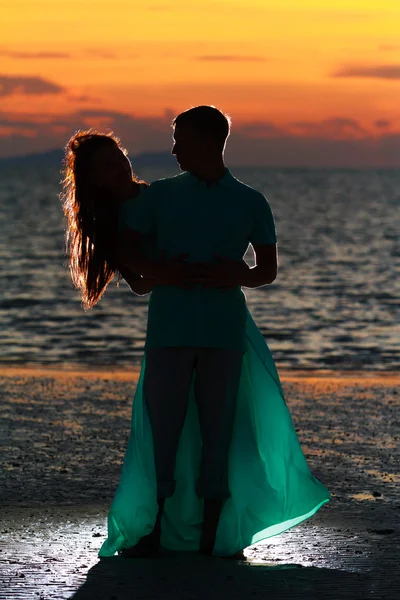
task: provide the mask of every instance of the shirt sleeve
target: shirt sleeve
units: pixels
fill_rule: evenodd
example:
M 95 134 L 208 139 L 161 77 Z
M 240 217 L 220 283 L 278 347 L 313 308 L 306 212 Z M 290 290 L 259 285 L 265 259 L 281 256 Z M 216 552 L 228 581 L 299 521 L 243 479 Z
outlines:
M 124 220 L 126 226 L 145 235 L 149 234 L 155 229 L 156 205 L 156 195 L 151 185 L 147 188 L 141 190 L 138 196 L 130 204 Z
M 277 240 L 274 218 L 269 204 L 266 198 L 261 194 L 260 194 L 255 205 L 253 220 L 253 225 L 249 239 L 250 243 L 254 246 L 273 244 L 276 244 Z

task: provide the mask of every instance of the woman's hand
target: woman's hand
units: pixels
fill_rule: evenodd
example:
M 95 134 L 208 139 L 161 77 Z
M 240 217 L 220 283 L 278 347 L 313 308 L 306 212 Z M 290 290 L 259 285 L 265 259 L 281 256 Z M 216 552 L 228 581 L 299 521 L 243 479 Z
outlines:
M 142 277 L 140 279 L 136 280 L 132 283 L 127 280 L 127 282 L 132 291 L 137 295 L 143 296 L 148 294 L 152 291 L 155 286 L 154 280 Z
M 187 255 L 181 255 L 165 261 L 164 272 L 163 277 L 156 281 L 155 285 L 171 285 L 187 289 L 192 289 L 195 285 L 200 284 L 206 288 L 215 288 L 225 290 L 240 286 L 247 286 L 249 277 L 250 269 L 244 260 L 239 261 L 215 254 L 215 262 L 199 263 L 186 263 Z
M 173 286 L 185 289 L 192 289 L 196 283 L 201 283 L 203 280 L 198 268 L 194 263 L 187 262 L 188 254 L 183 254 L 172 257 L 168 259 L 165 258 L 166 253 L 163 253 L 161 260 L 159 262 L 159 273 L 154 280 L 154 285 L 163 286 Z
M 153 278 L 142 277 L 129 271 L 124 267 L 120 272 L 134 293 L 140 295 L 144 295 L 151 292 L 157 286 L 172 286 L 184 289 L 190 289 L 199 284 L 206 288 L 215 288 L 225 290 L 235 287 L 247 285 L 250 269 L 245 261 L 233 260 L 220 255 L 215 255 L 216 261 L 212 263 L 193 263 L 187 262 L 187 253 L 166 259 L 164 252 L 158 263 L 157 276 Z
M 117 268 L 122 278 L 126 281 L 130 288 L 132 292 L 138 295 L 145 295 L 151 292 L 154 286 L 154 280 L 148 279 L 141 276 L 131 271 L 125 267 Z
M 198 263 L 197 268 L 198 266 L 201 282 L 205 288 L 216 288 L 225 290 L 240 286 L 246 286 L 247 284 L 250 269 L 247 264 L 243 259 L 241 261 L 235 260 L 216 254 L 214 254 L 216 261 L 212 263 Z

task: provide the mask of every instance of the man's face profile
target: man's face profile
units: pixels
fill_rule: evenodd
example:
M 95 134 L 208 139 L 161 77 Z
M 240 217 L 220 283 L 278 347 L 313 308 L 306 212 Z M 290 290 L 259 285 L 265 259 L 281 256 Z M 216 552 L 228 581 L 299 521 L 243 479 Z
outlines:
M 176 156 L 176 159 L 182 171 L 194 171 L 203 165 L 205 159 L 213 148 L 212 140 L 197 130 L 188 126 L 181 125 L 174 128 L 173 137 L 173 147 L 171 153 Z

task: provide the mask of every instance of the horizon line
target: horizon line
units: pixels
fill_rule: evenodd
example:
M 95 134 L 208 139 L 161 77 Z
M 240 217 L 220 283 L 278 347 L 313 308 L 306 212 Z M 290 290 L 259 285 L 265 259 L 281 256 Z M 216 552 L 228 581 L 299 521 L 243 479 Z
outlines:
M 360 171 L 376 170 L 383 171 L 396 171 L 400 170 L 400 166 L 364 165 L 352 165 L 340 166 L 333 164 L 319 165 L 311 164 L 297 165 L 283 164 L 279 165 L 257 164 L 258 163 L 244 165 L 244 164 L 229 162 L 229 168 L 244 168 L 249 169 L 254 168 L 275 170 L 280 169 L 295 170 L 299 169 L 320 170 L 337 170 Z M 0 163 L 11 161 L 21 161 L 32 158 L 49 155 L 57 152 L 64 153 L 64 149 L 60 147 L 56 147 L 45 151 L 5 156 L 0 156 Z M 152 151 L 140 152 L 131 156 L 133 160 L 138 157 L 148 156 L 151 157 L 152 155 L 157 156 L 164 155 L 165 157 L 170 156 L 174 156 L 163 150 L 156 150 Z M 173 166 L 167 164 L 163 165 L 157 164 L 156 166 Z M 152 166 L 150 163 L 145 166 Z

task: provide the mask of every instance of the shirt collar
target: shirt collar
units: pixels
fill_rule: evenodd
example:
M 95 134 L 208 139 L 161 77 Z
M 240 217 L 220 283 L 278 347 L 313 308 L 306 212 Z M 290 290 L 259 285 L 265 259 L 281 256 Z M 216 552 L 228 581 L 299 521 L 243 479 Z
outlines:
M 212 185 L 222 185 L 226 187 L 230 187 L 235 182 L 235 178 L 231 175 L 230 170 L 226 167 L 225 166 L 225 171 L 223 176 L 217 181 Z M 196 176 L 193 174 L 187 171 L 187 175 L 193 183 L 197 184 L 201 184 L 205 183 L 204 180 L 200 179 Z

